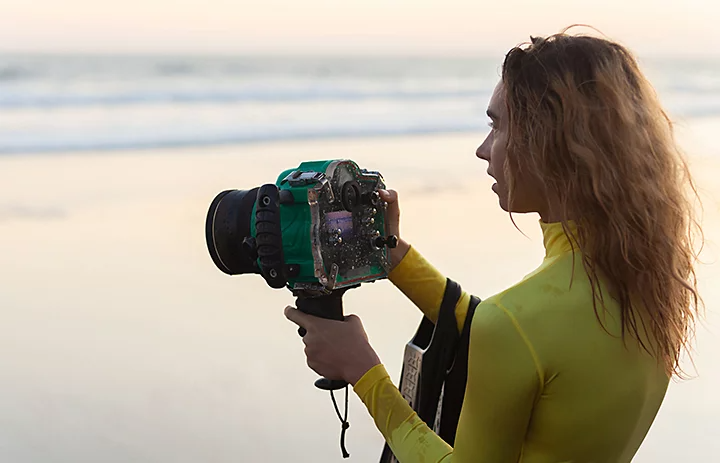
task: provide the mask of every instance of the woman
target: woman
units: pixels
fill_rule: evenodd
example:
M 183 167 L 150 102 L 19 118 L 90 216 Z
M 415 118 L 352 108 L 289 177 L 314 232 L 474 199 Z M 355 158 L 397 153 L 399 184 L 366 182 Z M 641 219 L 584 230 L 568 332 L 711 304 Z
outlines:
M 423 423 L 399 394 L 366 338 L 358 317 L 350 316 L 347 323 L 316 319 L 288 307 L 286 317 L 308 329 L 305 340 L 309 366 L 322 376 L 344 379 L 353 385 L 400 462 L 629 462 L 642 442 L 662 402 L 671 375 L 680 375 L 679 357 L 691 336 L 698 305 L 692 239 L 696 225 L 685 189 L 693 184 L 673 138 L 672 126 L 631 54 L 622 46 L 603 39 L 563 34 L 533 40 L 508 52 L 500 79 L 488 106 L 492 130 L 475 154 L 489 163 L 488 173 L 498 181 L 492 186 L 502 208 L 511 213 L 539 213 L 546 255 L 541 265 L 518 284 L 480 303 L 471 321 L 467 387 L 453 449 Z M 394 251 L 390 279 L 435 321 L 446 280 L 403 240 Z M 384 192 L 395 234 L 400 213 L 396 193 Z M 463 326 L 469 298 L 465 293 L 455 309 L 458 327 Z

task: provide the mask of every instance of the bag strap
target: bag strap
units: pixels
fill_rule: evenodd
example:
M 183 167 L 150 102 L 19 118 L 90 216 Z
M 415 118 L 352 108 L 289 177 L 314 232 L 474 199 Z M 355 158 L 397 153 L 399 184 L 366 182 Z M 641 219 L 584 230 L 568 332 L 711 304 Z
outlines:
M 446 380 L 449 369 L 452 373 L 453 365 L 457 364 L 456 353 L 462 342 L 462 334 L 458 333 L 455 311 L 456 306 L 462 295 L 462 291 L 459 285 L 448 278 L 444 294 L 439 310 L 438 320 L 435 325 L 427 316 L 423 318 L 413 338 L 411 343 L 424 351 L 421 362 L 417 394 L 418 402 L 412 405 L 419 416 L 430 428 L 434 427 L 436 417 L 442 395 L 443 405 L 447 399 L 447 393 L 443 394 L 443 385 Z M 379 463 L 398 463 L 386 442 Z M 469 338 L 469 326 L 475 306 L 474 301 L 478 298 L 471 298 L 471 302 L 463 329 L 463 333 Z M 403 366 L 400 383 L 408 373 Z M 460 406 L 463 401 L 460 397 Z
M 417 411 L 418 415 L 432 428 L 434 424 L 446 375 L 453 363 L 460 336 L 458 332 L 455 312 L 455 308 L 462 294 L 460 286 L 448 278 L 446 288 L 440 308 L 437 322 L 429 345 L 423 356 L 423 361 L 419 387 L 419 399 Z
M 480 302 L 479 298 L 472 296 L 459 340 L 454 361 L 446 377 L 440 421 L 440 430 L 439 434 L 449 445 L 454 446 L 454 442 L 465 393 L 467 380 L 469 346 L 472 321 L 475 310 Z

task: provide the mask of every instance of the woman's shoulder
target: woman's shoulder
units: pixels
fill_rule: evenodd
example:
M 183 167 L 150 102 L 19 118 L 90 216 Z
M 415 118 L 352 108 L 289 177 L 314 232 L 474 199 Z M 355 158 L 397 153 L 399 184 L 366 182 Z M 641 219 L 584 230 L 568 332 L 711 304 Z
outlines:
M 579 253 L 567 253 L 544 261 L 540 267 L 516 284 L 485 300 L 484 303 L 496 305 L 517 321 L 526 324 L 571 323 L 586 319 L 596 321 L 593 301 L 598 294 L 594 295 Z M 604 297 L 607 311 L 612 315 L 616 311 L 615 303 L 610 296 Z

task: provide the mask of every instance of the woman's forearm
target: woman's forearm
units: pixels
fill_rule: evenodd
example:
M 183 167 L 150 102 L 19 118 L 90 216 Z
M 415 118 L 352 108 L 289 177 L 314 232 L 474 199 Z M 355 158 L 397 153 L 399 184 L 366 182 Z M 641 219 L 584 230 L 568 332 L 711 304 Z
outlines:
M 434 324 L 437 320 L 440 307 L 444 295 L 447 282 L 447 278 L 422 257 L 416 249 L 412 247 L 406 242 L 394 249 L 397 255 L 402 257 L 397 261 L 389 275 L 390 279 Z M 470 301 L 470 294 L 463 292 L 456 306 L 455 311 L 459 332 L 462 328 Z

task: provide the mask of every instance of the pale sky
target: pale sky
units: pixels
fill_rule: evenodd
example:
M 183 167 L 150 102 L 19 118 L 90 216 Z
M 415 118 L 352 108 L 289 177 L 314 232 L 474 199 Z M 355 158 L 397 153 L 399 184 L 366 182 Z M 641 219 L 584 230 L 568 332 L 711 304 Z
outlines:
M 720 54 L 717 43 L 720 20 L 720 2 L 713 0 L 435 0 L 116 0 L 0 0 L 0 51 L 135 53 L 269 53 L 451 53 L 461 54 L 505 50 L 532 35 L 547 35 L 573 23 L 591 24 L 612 38 L 647 54 L 663 53 Z

